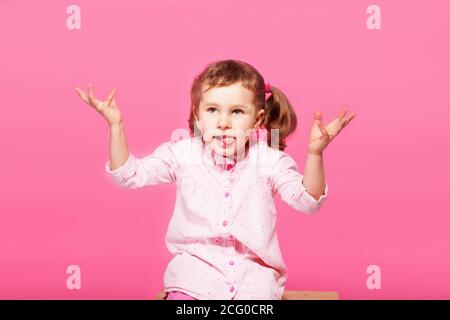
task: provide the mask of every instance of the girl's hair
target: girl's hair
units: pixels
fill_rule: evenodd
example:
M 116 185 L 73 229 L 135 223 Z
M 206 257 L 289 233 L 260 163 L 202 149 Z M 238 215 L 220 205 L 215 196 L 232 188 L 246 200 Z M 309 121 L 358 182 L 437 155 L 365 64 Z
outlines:
M 189 119 L 188 119 L 191 137 L 199 130 L 195 123 L 194 115 L 198 116 L 198 110 L 202 93 L 202 84 L 209 86 L 204 92 L 216 87 L 228 86 L 239 82 L 246 88 L 254 93 L 254 98 L 253 102 L 258 111 L 264 108 L 264 119 L 262 123 L 263 127 L 267 130 L 267 141 L 268 145 L 274 148 L 278 147 L 282 151 L 287 147 L 286 142 L 286 137 L 295 130 L 297 123 L 295 111 L 286 96 L 276 87 L 270 85 L 271 97 L 265 102 L 265 81 L 261 74 L 251 65 L 242 61 L 229 59 L 215 62 L 208 64 L 202 72 L 195 77 L 191 87 L 191 107 Z M 279 129 L 278 144 L 271 145 L 271 129 Z

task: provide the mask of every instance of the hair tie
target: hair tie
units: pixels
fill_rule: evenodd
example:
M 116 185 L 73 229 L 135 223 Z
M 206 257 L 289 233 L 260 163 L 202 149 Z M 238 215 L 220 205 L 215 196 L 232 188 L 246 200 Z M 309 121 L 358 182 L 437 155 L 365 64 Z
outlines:
M 265 101 L 267 101 L 272 95 L 270 84 L 271 83 L 265 83 Z

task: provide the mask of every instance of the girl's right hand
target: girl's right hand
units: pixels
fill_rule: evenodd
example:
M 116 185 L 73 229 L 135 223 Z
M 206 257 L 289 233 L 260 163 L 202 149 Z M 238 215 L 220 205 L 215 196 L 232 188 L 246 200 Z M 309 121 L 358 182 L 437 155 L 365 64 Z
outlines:
M 75 88 L 82 100 L 92 107 L 97 111 L 103 116 L 110 126 L 122 123 L 122 118 L 121 113 L 115 100 L 115 96 L 118 91 L 114 88 L 105 101 L 101 101 L 95 98 L 93 94 L 92 85 L 90 82 L 88 85 L 88 93 L 84 92 L 78 87 Z

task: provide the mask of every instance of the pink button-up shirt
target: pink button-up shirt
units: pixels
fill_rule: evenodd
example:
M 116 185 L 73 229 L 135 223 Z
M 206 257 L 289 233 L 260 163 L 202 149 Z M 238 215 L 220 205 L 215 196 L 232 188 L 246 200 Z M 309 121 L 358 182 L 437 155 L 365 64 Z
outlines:
M 329 193 L 326 181 L 324 193 L 317 201 L 307 192 L 302 182 L 303 175 L 298 172 L 295 161 L 287 153 L 269 147 L 266 142 L 248 142 L 248 151 L 237 159 L 216 155 L 200 137 L 194 137 L 174 142 L 170 141 L 162 143 L 148 156 L 137 158 L 132 153 L 121 167 L 111 170 L 107 160 L 105 168 L 115 182 L 124 187 L 137 188 L 171 182 L 176 183 L 177 190 L 175 207 L 166 234 L 166 245 L 173 256 L 164 273 L 165 292 L 180 291 L 198 299 L 261 299 L 278 300 L 282 297 L 287 277 L 287 269 L 283 260 L 276 232 L 276 212 L 273 196 L 278 193 L 284 201 L 296 210 L 306 213 L 314 213 L 320 208 Z

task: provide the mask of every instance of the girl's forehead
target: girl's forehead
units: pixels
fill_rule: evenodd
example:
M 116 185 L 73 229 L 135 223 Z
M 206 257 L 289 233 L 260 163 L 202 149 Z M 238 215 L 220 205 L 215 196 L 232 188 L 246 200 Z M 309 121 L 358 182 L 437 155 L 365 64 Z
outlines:
M 236 83 L 231 85 L 220 87 L 214 87 L 205 92 L 203 92 L 205 90 L 209 87 L 203 84 L 202 93 L 201 99 L 203 103 L 214 103 L 227 105 L 242 104 L 252 104 L 253 100 L 253 92 L 242 86 L 241 83 Z

